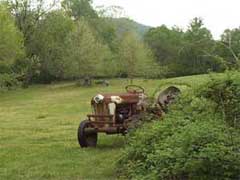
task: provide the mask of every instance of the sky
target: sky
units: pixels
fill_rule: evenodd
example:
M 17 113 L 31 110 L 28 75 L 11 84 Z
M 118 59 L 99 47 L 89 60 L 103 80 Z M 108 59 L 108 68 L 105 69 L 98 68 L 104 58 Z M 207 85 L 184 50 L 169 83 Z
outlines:
M 93 0 L 94 7 L 103 5 L 106 7 L 114 5 L 121 6 L 125 11 L 128 17 L 140 23 L 154 27 L 164 24 L 170 27 L 176 25 L 184 29 L 186 29 L 190 21 L 195 17 L 201 17 L 203 20 L 206 27 L 210 29 L 215 39 L 219 39 L 224 30 L 228 28 L 236 28 L 240 26 L 240 0 Z

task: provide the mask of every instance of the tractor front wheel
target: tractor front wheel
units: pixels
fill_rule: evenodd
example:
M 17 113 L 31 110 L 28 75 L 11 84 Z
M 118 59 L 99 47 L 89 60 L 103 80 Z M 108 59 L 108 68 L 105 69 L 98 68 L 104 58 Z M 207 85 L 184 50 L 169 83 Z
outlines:
M 82 148 L 87 147 L 96 147 L 97 143 L 97 136 L 98 138 L 97 131 L 96 133 L 93 129 L 93 131 L 86 131 L 86 128 L 91 128 L 91 123 L 87 120 L 85 120 L 81 122 L 78 129 L 78 141 L 80 145 Z

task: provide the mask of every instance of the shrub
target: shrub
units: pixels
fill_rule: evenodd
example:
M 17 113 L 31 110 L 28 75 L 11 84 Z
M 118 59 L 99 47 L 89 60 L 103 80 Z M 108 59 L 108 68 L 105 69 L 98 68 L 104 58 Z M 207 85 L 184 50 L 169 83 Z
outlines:
M 152 123 L 147 123 L 141 128 L 129 135 L 128 141 L 118 163 L 118 171 L 120 176 L 124 178 L 139 179 L 230 179 L 238 179 L 240 176 L 240 130 L 235 126 L 230 127 L 229 124 L 231 118 L 238 114 L 238 110 L 232 110 L 223 117 L 222 108 L 219 108 L 219 96 L 214 96 L 220 92 L 224 92 L 221 98 L 226 108 L 228 108 L 228 105 L 234 108 L 239 107 L 238 96 L 238 91 L 237 77 L 224 76 L 224 78 L 212 79 L 212 82 L 200 89 L 192 95 L 188 94 L 183 95 L 175 105 L 171 107 L 169 113 L 165 116 L 163 121 L 156 121 Z M 228 82 L 230 77 L 232 79 L 231 83 Z
M 19 84 L 18 80 L 13 76 L 15 75 L 10 74 L 6 74 L 7 73 L 3 74 L 0 74 L 0 91 L 1 89 L 5 89 L 9 90 L 13 89 L 19 85 Z
M 236 178 L 239 176 L 240 168 L 240 154 L 236 142 L 230 142 L 231 138 L 230 133 L 226 127 L 226 126 L 216 122 L 208 122 L 203 120 L 204 122 L 199 121 L 191 123 L 182 128 L 177 132 L 154 145 L 155 150 L 153 154 L 148 154 L 147 163 L 153 165 L 153 171 L 150 172 L 151 176 L 163 179 L 215 179 Z M 239 139 L 233 139 L 239 143 Z
M 220 78 L 213 77 L 211 81 L 205 86 L 199 94 L 201 96 L 203 96 L 211 100 L 217 105 L 216 107 L 216 111 L 221 112 L 223 118 L 230 126 L 235 127 L 240 127 L 240 78 L 235 76 L 238 74 L 231 74 L 231 73 L 224 76 L 225 77 L 218 79 Z

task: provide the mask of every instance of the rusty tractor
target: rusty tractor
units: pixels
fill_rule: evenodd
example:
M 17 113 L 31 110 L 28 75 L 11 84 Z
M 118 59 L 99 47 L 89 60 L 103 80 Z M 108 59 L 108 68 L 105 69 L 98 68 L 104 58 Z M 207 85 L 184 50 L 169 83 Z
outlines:
M 91 105 L 93 113 L 87 115 L 87 119 L 81 122 L 78 131 L 78 141 L 81 147 L 94 147 L 97 145 L 98 133 L 115 134 L 126 134 L 132 125 L 137 122 L 143 113 L 149 112 L 154 114 L 159 117 L 163 116 L 163 115 L 167 110 L 169 105 L 173 102 L 180 92 L 180 90 L 173 86 L 169 87 L 160 93 L 153 104 L 148 103 L 148 98 L 143 87 L 135 85 L 129 85 L 125 87 L 126 91 L 125 93 L 99 94 L 93 97 L 91 101 Z M 148 108 L 151 106 L 152 108 Z

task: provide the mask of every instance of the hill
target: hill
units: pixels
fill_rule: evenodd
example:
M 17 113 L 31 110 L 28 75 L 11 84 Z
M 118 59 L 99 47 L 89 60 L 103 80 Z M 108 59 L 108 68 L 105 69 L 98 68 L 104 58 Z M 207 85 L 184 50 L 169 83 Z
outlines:
M 112 22 L 115 26 L 117 31 L 117 34 L 121 36 L 124 33 L 128 31 L 134 32 L 141 38 L 143 38 L 144 34 L 152 27 L 144 25 L 130 19 L 126 18 L 112 18 Z

